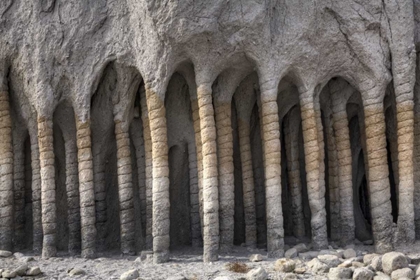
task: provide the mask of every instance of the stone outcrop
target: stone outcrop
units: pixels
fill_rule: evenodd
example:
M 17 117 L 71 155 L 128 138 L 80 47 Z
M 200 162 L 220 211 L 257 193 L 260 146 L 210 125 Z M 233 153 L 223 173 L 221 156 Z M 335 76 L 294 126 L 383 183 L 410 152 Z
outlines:
M 392 251 L 395 244 L 410 244 L 419 238 L 420 226 L 420 129 L 420 78 L 417 53 L 419 49 L 419 1 L 323 1 L 230 1 L 199 1 L 193 5 L 187 1 L 168 1 L 164 4 L 149 0 L 126 0 L 117 5 L 111 1 L 7 1 L 0 5 L 0 250 L 12 251 L 29 249 L 48 258 L 64 250 L 90 259 L 106 251 L 118 250 L 129 255 L 152 250 L 155 263 L 167 262 L 171 249 L 184 246 L 203 247 L 203 261 L 211 262 L 237 245 L 266 248 L 269 257 L 282 258 L 285 250 L 309 238 L 314 250 L 326 249 L 331 241 L 339 241 L 343 247 L 358 241 L 373 243 L 378 254 Z M 300 252 L 296 249 L 287 254 L 294 257 Z

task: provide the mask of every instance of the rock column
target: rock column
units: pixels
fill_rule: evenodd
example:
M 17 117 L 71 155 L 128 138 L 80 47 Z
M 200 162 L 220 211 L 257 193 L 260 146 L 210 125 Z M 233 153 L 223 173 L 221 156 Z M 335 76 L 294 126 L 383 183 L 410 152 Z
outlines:
M 154 263 L 160 263 L 168 261 L 169 257 L 170 235 L 170 216 L 169 177 L 168 149 L 167 142 L 167 137 L 166 114 L 163 100 L 154 92 L 150 89 L 146 88 L 147 105 L 148 111 L 152 144 L 153 174 L 153 192 L 152 196 L 153 202 L 153 239 Z
M 0 214 L 0 249 L 12 251 L 13 221 L 13 158 L 12 135 L 12 123 L 10 114 L 9 95 L 7 91 L 0 91 L 0 167 Z
M 41 182 L 39 152 L 39 146 L 38 141 L 37 134 L 36 130 L 30 133 L 31 149 L 31 158 L 32 180 L 32 210 L 33 232 L 33 250 L 35 254 L 40 254 L 42 250 L 43 231 L 42 224 L 42 215 L 41 192 Z
M 195 98 L 195 100 L 191 100 L 191 106 L 192 110 L 193 122 L 195 137 L 196 150 L 197 164 L 198 188 L 199 210 L 201 226 L 201 235 L 203 236 L 204 231 L 203 206 L 203 163 L 201 134 L 200 123 L 200 118 L 199 111 L 198 102 Z
M 215 113 L 217 137 L 217 146 L 219 183 L 220 223 L 220 249 L 225 252 L 230 251 L 233 245 L 234 235 L 234 208 L 235 204 L 234 185 L 233 144 L 231 118 L 231 102 L 225 102 L 215 99 Z M 246 217 L 245 218 L 245 222 L 247 222 Z
M 197 93 L 199 112 L 202 149 L 203 179 L 202 183 L 203 191 L 203 200 L 204 226 L 203 239 L 204 245 L 203 262 L 210 262 L 218 260 L 219 240 L 219 212 L 218 177 L 217 151 L 216 134 L 216 129 L 212 99 L 212 91 L 210 83 L 198 85 Z
M 70 254 L 74 254 L 78 253 L 81 247 L 80 220 L 80 211 L 79 188 L 78 168 L 77 155 L 77 143 L 73 140 L 66 139 L 65 143 L 66 165 L 66 190 L 67 194 L 68 214 L 68 226 L 69 234 L 68 249 Z
M 250 118 L 242 119 L 238 117 L 239 144 L 240 146 L 240 154 L 242 170 L 243 196 L 244 209 L 245 229 L 245 240 L 246 246 L 252 248 L 256 247 L 257 241 L 256 211 L 255 197 L 254 178 L 252 160 L 251 146 L 250 139 Z
M 367 152 L 368 174 L 368 180 L 370 196 L 370 202 L 372 221 L 372 228 L 376 251 L 382 253 L 392 250 L 393 225 L 392 218 L 392 210 L 390 198 L 390 190 L 389 177 L 387 158 L 385 128 L 385 119 L 383 107 L 383 103 L 381 100 L 369 101 L 364 100 L 364 107 L 366 147 Z M 366 92 L 362 92 L 362 97 L 367 96 L 380 96 L 382 89 L 376 87 Z
M 322 127 L 319 105 L 315 107 L 314 90 L 300 90 L 300 100 L 303 136 L 304 141 L 305 161 L 307 184 L 309 202 L 312 216 L 311 217 L 312 242 L 315 249 L 327 248 L 328 244 L 326 219 L 325 196 L 324 167 L 324 157 Z
M 281 154 L 280 135 L 277 96 L 277 84 L 272 84 L 268 82 L 261 84 L 260 88 L 261 92 L 261 125 L 263 148 L 265 176 L 266 211 L 267 233 L 267 246 L 268 256 L 273 258 L 282 257 L 284 253 L 284 237 L 283 218 L 281 198 Z
M 53 124 L 51 119 L 42 116 L 37 118 L 38 128 L 38 136 L 40 160 L 41 180 L 41 192 L 42 214 L 43 241 L 42 252 L 42 257 L 47 258 L 56 256 L 57 251 L 56 246 L 56 230 L 57 226 L 56 221 L 56 202 L 55 179 L 54 152 L 53 147 Z
M 149 250 L 153 248 L 153 240 L 152 231 L 153 223 L 152 214 L 153 210 L 152 189 L 153 180 L 152 175 L 152 143 L 148 111 L 146 98 L 146 94 L 143 90 L 140 94 L 141 110 L 142 115 L 143 131 L 144 140 L 145 160 L 145 183 L 146 205 L 146 227 L 145 248 Z
M 81 232 L 81 255 L 85 258 L 94 258 L 96 251 L 96 239 L 97 233 L 95 225 L 96 224 L 95 203 L 95 193 L 93 177 L 93 160 L 92 153 L 90 121 L 81 121 L 76 116 L 76 128 L 78 155 L 79 190 L 80 200 Z
M 128 129 L 128 125 L 118 120 L 115 123 L 115 130 L 117 149 L 117 164 L 118 182 L 120 221 L 121 251 L 124 254 L 131 255 L 135 255 L 135 236 L 134 203 L 133 191 L 132 172 L 131 154 L 130 145 L 130 139 Z
M 333 97 L 333 125 L 335 133 L 338 163 L 339 184 L 340 198 L 341 236 L 340 241 L 343 246 L 347 245 L 353 242 L 355 237 L 355 225 L 353 205 L 353 195 L 352 172 L 352 153 L 351 149 L 349 125 L 346 109 L 346 101 L 339 97 L 342 92 L 337 92 Z

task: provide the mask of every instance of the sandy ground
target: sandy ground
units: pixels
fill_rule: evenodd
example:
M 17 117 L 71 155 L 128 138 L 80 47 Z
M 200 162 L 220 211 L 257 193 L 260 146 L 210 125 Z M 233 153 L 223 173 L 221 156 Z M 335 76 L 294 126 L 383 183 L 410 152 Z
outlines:
M 246 274 L 240 273 L 235 273 L 228 270 L 226 266 L 232 262 L 240 262 L 244 263 L 251 269 L 261 266 L 266 270 L 269 275 L 270 279 L 283 279 L 285 274 L 274 270 L 274 264 L 277 259 L 266 259 L 266 250 L 258 249 L 250 250 L 243 247 L 234 247 L 233 252 L 228 255 L 221 255 L 219 261 L 211 263 L 202 263 L 202 249 L 185 248 L 171 252 L 170 262 L 162 264 L 154 264 L 150 261 L 142 261 L 136 260 L 139 256 L 122 256 L 115 254 L 104 255 L 96 259 L 89 260 L 78 257 L 73 257 L 62 254 L 55 258 L 43 259 L 38 256 L 33 256 L 34 260 L 27 263 L 29 267 L 39 266 L 43 274 L 34 279 L 119 279 L 122 273 L 132 269 L 137 269 L 140 275 L 140 279 L 194 279 L 213 279 L 219 276 L 229 276 L 235 279 L 245 279 Z M 22 263 L 23 258 L 10 257 L 8 258 L 0 258 L 0 268 L 7 269 L 14 269 Z M 405 253 L 409 256 L 415 256 L 420 257 L 420 241 L 415 244 L 408 246 L 401 245 L 397 250 Z M 326 276 L 315 276 L 308 270 L 305 274 L 299 275 L 299 279 L 326 279 Z M 373 251 L 373 246 L 356 246 L 355 249 L 359 254 L 368 253 Z M 250 262 L 248 259 L 251 254 L 260 254 L 264 256 L 263 262 Z M 83 275 L 71 276 L 67 272 L 74 268 L 82 269 L 85 273 Z M 30 253 L 24 253 L 25 256 L 30 256 Z

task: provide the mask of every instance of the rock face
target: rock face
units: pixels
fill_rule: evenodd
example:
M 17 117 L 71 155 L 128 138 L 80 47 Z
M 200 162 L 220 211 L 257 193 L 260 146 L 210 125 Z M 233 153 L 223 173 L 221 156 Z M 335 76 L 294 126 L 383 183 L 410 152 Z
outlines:
M 133 255 L 145 250 L 152 250 L 154 263 L 168 262 L 170 248 L 185 246 L 203 247 L 203 261 L 218 261 L 219 252 L 229 251 L 235 243 L 251 247 L 266 246 L 268 257 L 281 258 L 285 253 L 284 237 L 310 238 L 313 252 L 328 248 L 328 238 L 345 246 L 357 240 L 374 244 L 378 254 L 392 251 L 394 244 L 411 244 L 420 233 L 420 188 L 414 184 L 420 181 L 420 76 L 416 68 L 419 34 L 420 2 L 380 0 L 362 1 L 194 1 L 179 1 L 127 0 L 117 4 L 113 1 L 57 1 L 3 0 L 0 5 L 0 246 L 2 258 L 8 256 L 5 252 L 28 249 L 49 259 L 62 250 L 92 259 L 98 252 L 120 250 L 122 254 Z M 307 249 L 296 247 L 286 255 L 292 259 Z M 393 263 L 382 259 L 384 269 L 394 269 Z M 355 258 L 355 251 L 345 250 L 344 257 Z

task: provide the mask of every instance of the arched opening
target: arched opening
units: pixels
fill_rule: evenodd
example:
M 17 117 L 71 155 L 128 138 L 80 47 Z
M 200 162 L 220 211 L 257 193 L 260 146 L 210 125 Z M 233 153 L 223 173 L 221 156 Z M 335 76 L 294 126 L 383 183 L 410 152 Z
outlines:
M 170 246 L 171 250 L 193 245 L 192 244 L 192 232 L 193 228 L 192 213 L 192 202 L 197 200 L 198 193 L 192 189 L 194 183 L 189 179 L 193 161 L 196 156 L 194 152 L 195 148 L 195 136 L 190 98 L 189 87 L 183 76 L 176 72 L 171 78 L 167 88 L 165 100 L 169 154 L 170 208 Z
M 265 198 L 264 171 L 263 156 L 260 119 L 260 115 L 258 105 L 256 102 L 253 107 L 251 115 L 250 128 L 251 147 L 253 172 L 254 174 L 255 196 L 256 212 L 257 234 L 257 248 L 265 248 L 267 241 L 267 230 L 266 217 Z
M 117 150 L 114 129 L 113 108 L 112 97 L 115 92 L 117 80 L 117 74 L 113 63 L 109 63 L 105 69 L 97 90 L 92 97 L 91 102 L 91 129 L 95 194 L 96 225 L 97 231 L 97 248 L 99 252 L 117 250 L 120 248 L 120 225 L 118 195 L 117 159 L 116 154 Z

